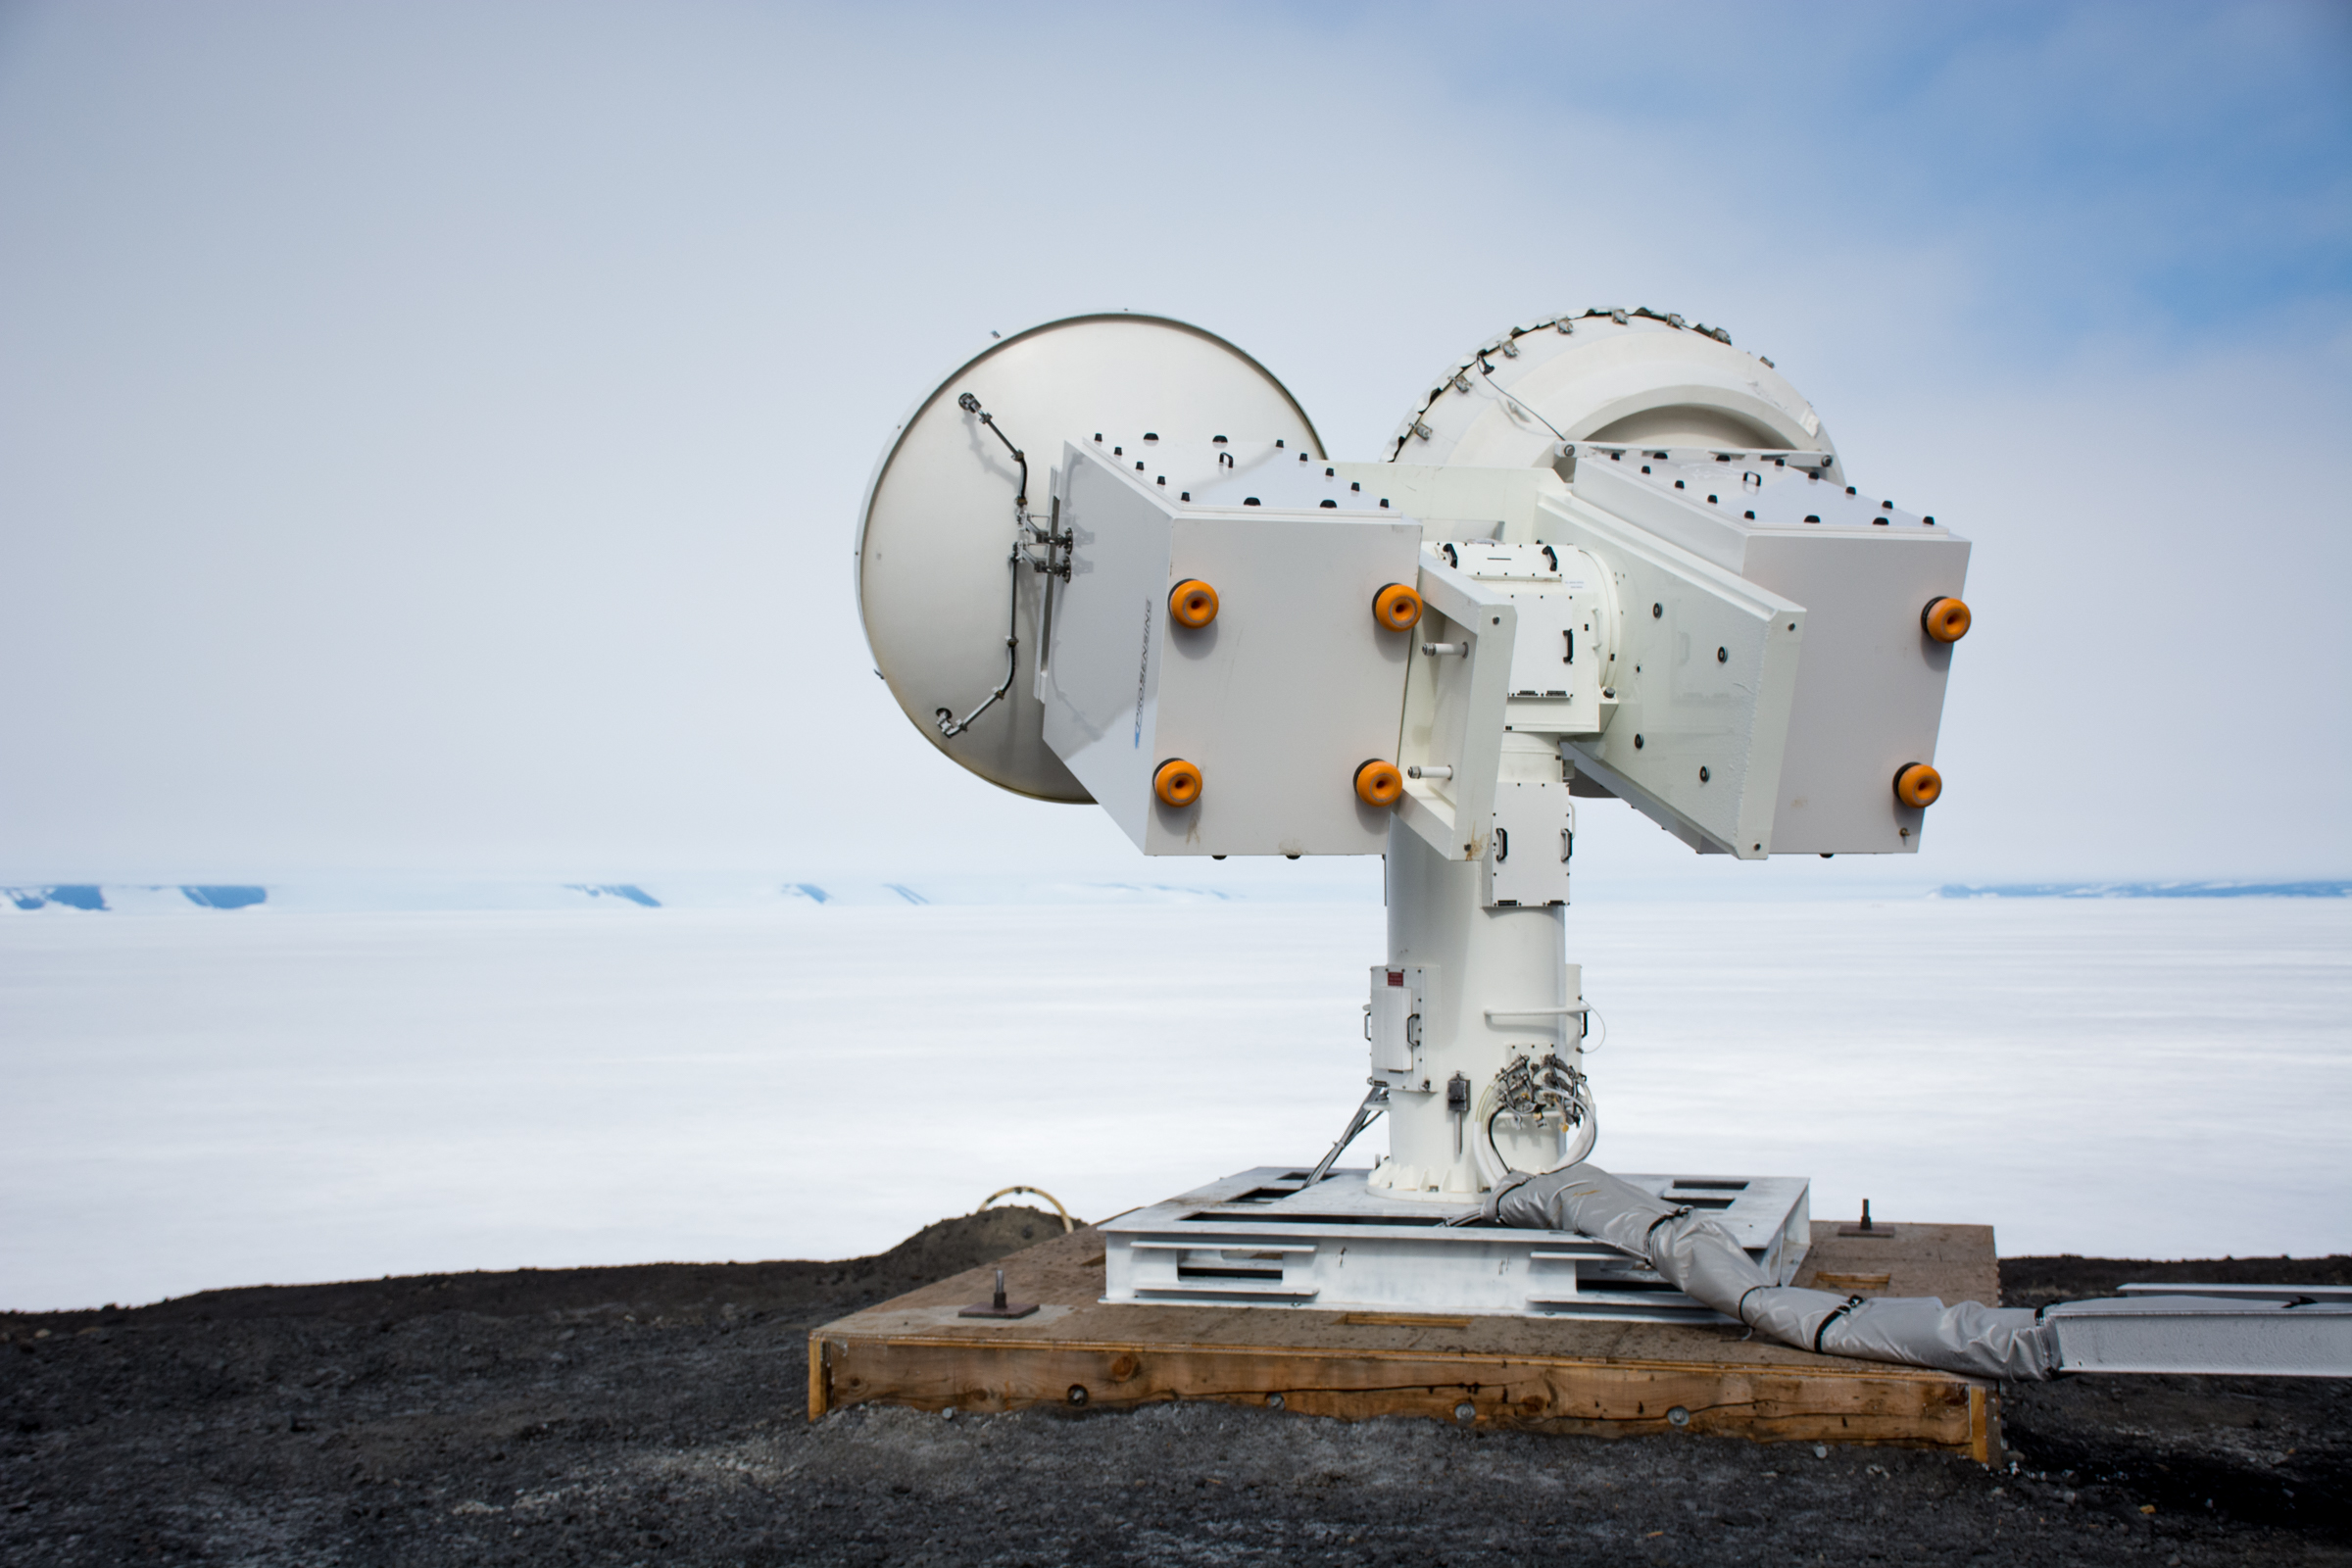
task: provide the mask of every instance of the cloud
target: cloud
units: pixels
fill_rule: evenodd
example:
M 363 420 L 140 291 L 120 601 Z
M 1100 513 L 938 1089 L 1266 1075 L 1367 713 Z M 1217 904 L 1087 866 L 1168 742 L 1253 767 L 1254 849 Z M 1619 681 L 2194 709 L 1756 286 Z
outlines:
M 2326 632 L 2343 509 L 2310 473 L 2341 460 L 2346 398 L 2346 24 L 2327 8 L 1829 8 L 1792 21 L 1740 8 L 1206 8 L 1174 15 L 1044 8 L 409 7 L 383 12 L 224 5 L 20 11 L 0 41 L 0 552 L 16 656 L 0 673 L 0 730 L 46 763 L 0 778 L 14 875 L 267 875 L 313 865 L 446 865 L 622 876 L 674 866 L 995 863 L 1118 868 L 1129 853 L 1098 814 L 999 798 L 937 758 L 869 675 L 849 593 L 849 545 L 861 484 L 894 419 L 993 328 L 1122 305 L 1191 318 L 1242 344 L 1292 384 L 1336 450 L 1372 453 L 1437 367 L 1506 323 L 1573 306 L 1644 303 L 1726 323 L 1807 389 L 1864 478 L 1975 536 L 1981 630 L 1955 682 L 1946 744 L 1955 779 L 1924 877 L 2340 871 L 2343 661 Z M 2307 816 L 2255 804 L 2300 788 Z

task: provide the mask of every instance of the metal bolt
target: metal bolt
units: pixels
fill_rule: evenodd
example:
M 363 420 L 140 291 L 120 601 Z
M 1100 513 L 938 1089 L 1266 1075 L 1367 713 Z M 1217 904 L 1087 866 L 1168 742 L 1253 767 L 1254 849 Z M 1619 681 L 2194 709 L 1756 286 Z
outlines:
M 1285 1398 L 1280 1393 L 1268 1395 L 1266 1403 L 1268 1408 L 1279 1411 L 1285 1407 Z
M 1723 647 L 1719 647 L 1717 656 L 1719 664 L 1728 662 L 1728 650 Z
M 1476 1413 L 1474 1405 L 1466 1400 L 1457 1404 L 1454 1409 L 1455 1418 L 1462 1422 L 1474 1421 Z
M 1702 765 L 1699 770 L 1699 779 L 1702 784 L 1709 782 L 1711 776 L 1708 767 Z
M 1677 1405 L 1668 1411 L 1667 1418 L 1672 1426 L 1683 1427 L 1689 1424 L 1690 1417 L 1689 1410 L 1683 1406 Z
M 1653 603 L 1653 610 L 1652 608 L 1653 619 L 1662 617 L 1662 603 Z
M 1642 749 L 1645 743 L 1642 734 L 1637 733 L 1635 740 L 1635 745 L 1637 750 Z
M 1089 1399 L 1088 1390 L 1082 1385 L 1072 1384 L 1067 1391 L 1067 1402 L 1074 1407 L 1081 1407 L 1087 1404 Z

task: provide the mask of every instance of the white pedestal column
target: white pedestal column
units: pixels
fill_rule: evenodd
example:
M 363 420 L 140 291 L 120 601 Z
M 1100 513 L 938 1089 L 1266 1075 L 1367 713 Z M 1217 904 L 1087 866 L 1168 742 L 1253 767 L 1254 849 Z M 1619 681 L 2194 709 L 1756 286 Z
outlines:
M 1485 908 L 1480 864 L 1446 859 L 1409 828 L 1397 823 L 1390 829 L 1387 859 L 1388 963 L 1394 968 L 1421 964 L 1430 976 L 1420 1005 L 1420 1060 L 1429 1091 L 1392 1089 L 1387 1117 L 1396 1195 L 1459 1200 L 1484 1189 L 1473 1154 L 1474 1117 L 1448 1107 L 1446 1084 L 1455 1073 L 1463 1075 L 1472 1108 L 1516 1047 L 1535 1058 L 1555 1051 L 1571 1063 L 1580 1061 L 1582 1020 L 1556 1016 L 1486 1016 L 1514 1008 L 1554 1009 L 1581 1002 L 1581 973 L 1564 958 L 1565 906 Z M 1508 1118 L 1497 1125 L 1497 1147 L 1513 1168 L 1548 1168 L 1561 1156 L 1558 1134 L 1516 1130 Z

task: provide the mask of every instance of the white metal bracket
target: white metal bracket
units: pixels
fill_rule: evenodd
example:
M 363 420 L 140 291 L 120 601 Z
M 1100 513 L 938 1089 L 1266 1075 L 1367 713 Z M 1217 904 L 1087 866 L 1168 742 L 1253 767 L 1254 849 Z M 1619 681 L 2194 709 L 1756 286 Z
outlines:
M 1426 607 L 1406 678 L 1398 760 L 1406 774 L 1405 792 L 1396 808 L 1398 818 L 1449 859 L 1478 861 L 1488 851 L 1510 671 L 1517 632 L 1517 612 L 1507 591 L 1486 585 L 1446 563 L 1436 548 L 1423 548 L 1419 586 Z M 1430 648 L 1462 650 L 1458 652 L 1422 652 Z

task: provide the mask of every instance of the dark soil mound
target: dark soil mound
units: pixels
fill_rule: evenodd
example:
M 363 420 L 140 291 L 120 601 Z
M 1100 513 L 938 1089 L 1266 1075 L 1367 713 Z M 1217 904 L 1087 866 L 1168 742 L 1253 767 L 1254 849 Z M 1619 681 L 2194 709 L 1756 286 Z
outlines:
M 0 1330 L 18 1338 L 46 1328 L 57 1334 L 79 1333 L 93 1326 L 148 1328 L 187 1324 L 243 1324 L 287 1319 L 388 1327 L 421 1317 L 463 1313 L 497 1318 L 549 1314 L 670 1322 L 732 1321 L 748 1314 L 817 1314 L 817 1323 L 1008 1254 L 1064 1230 L 1059 1217 L 1030 1208 L 1004 1207 L 939 1221 L 879 1255 L 848 1260 L 705 1264 L 666 1263 L 594 1268 L 430 1275 L 303 1286 L 255 1287 L 209 1292 L 136 1308 L 50 1314 L 0 1314 Z
M 2195 1564 L 2244 1561 L 2352 1564 L 2352 1403 L 2346 1384 L 2236 1379 L 2082 1379 L 2009 1391 L 2005 1410 L 2019 1467 L 1994 1473 L 1939 1454 L 1688 1439 L 1575 1440 L 1385 1420 L 1352 1425 L 1218 1405 L 1165 1405 L 1128 1414 L 1039 1411 L 980 1419 L 863 1408 L 806 1422 L 806 1335 L 816 1324 L 1048 1237 L 1060 1222 L 1037 1211 L 1002 1210 L 940 1223 L 873 1259 L 454 1275 L 212 1293 L 130 1310 L 0 1317 L 0 1561 L 11 1564 L 913 1563 L 1931 1562 Z M 2228 1264 L 2158 1265 L 2066 1258 L 2004 1263 L 2004 1287 L 2025 1299 L 2086 1295 L 2168 1268 L 2215 1279 Z M 2265 1279 L 2341 1278 L 2335 1260 L 2247 1264 Z

